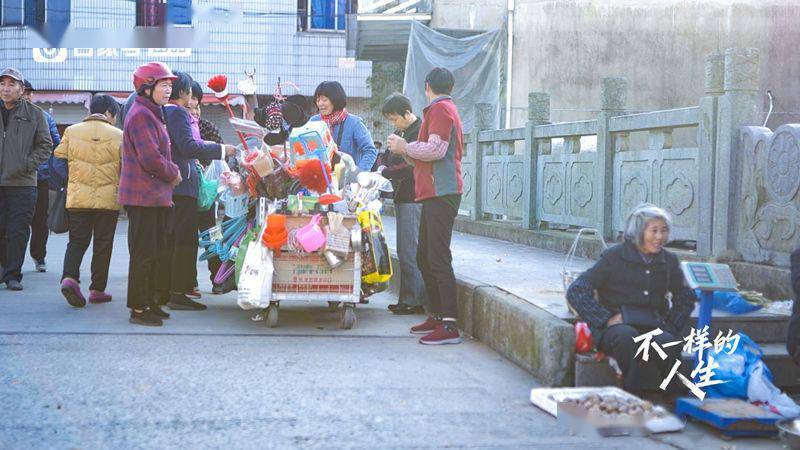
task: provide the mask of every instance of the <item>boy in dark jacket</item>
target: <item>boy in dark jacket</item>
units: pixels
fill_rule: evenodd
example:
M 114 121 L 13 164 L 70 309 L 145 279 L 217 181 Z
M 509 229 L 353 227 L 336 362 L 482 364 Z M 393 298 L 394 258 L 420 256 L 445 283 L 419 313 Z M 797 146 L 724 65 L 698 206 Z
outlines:
M 384 167 L 380 173 L 392 182 L 394 205 L 397 225 L 396 244 L 401 273 L 400 281 L 401 285 L 397 304 L 389 305 L 389 309 L 396 314 L 402 315 L 423 313 L 425 304 L 425 287 L 416 262 L 420 220 L 422 205 L 415 201 L 415 189 L 413 167 L 401 156 L 387 151 L 382 154 L 381 163 Z M 413 114 L 410 101 L 405 95 L 394 93 L 386 99 L 382 107 L 382 113 L 396 128 L 395 135 L 400 136 L 408 142 L 413 142 L 417 140 L 422 120 Z

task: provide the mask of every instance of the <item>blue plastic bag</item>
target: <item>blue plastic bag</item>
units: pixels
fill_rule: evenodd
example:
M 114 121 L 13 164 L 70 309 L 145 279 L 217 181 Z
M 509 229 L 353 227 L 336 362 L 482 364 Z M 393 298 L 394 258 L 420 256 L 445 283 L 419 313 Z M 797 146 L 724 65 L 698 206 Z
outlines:
M 761 349 L 750 337 L 743 333 L 739 333 L 740 338 L 737 348 L 731 355 L 724 349 L 719 353 L 714 353 L 713 348 L 706 350 L 714 359 L 715 364 L 719 364 L 719 368 L 715 369 L 713 380 L 720 380 L 726 382 L 706 387 L 703 389 L 709 397 L 738 398 L 746 400 L 748 396 L 748 385 L 750 373 L 757 362 L 761 360 L 763 353 Z M 767 369 L 766 374 L 771 380 L 772 375 Z
M 737 315 L 743 314 L 759 310 L 761 306 L 752 304 L 746 301 L 740 294 L 733 292 L 714 291 L 713 298 L 713 309 L 722 310 Z M 701 298 L 701 291 L 696 289 L 697 298 Z

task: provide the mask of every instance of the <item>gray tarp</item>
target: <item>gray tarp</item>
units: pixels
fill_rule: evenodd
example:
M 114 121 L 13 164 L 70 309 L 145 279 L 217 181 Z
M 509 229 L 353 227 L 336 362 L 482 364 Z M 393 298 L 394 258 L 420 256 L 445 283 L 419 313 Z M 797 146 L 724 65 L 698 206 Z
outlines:
M 459 39 L 442 34 L 416 21 L 412 25 L 409 40 L 404 81 L 404 92 L 410 99 L 415 112 L 420 115 L 422 110 L 428 103 L 425 94 L 425 77 L 433 67 L 444 67 L 454 72 L 455 82 L 453 97 L 459 110 L 465 132 L 472 130 L 475 122 L 475 103 L 488 103 L 493 105 L 495 118 L 499 99 L 499 67 L 503 42 L 502 30 L 493 31 L 478 35 Z

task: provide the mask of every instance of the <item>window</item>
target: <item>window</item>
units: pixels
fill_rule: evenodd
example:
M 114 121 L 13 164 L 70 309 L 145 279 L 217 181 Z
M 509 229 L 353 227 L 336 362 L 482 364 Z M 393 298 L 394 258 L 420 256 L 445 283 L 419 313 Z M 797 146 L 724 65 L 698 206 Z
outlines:
M 298 31 L 322 30 L 339 31 L 344 31 L 346 27 L 347 15 L 356 12 L 357 6 L 357 0 L 298 0 Z
M 0 25 L 6 26 L 21 25 L 35 26 L 45 23 L 49 23 L 53 24 L 58 23 L 62 24 L 70 22 L 70 16 L 71 0 L 0 0 Z
M 24 11 L 25 7 L 25 3 L 33 3 L 29 1 L 19 0 L 2 0 L 0 11 L 1 16 L 0 19 L 0 25 L 6 26 L 21 25 L 23 24 Z
M 191 0 L 168 0 L 166 14 L 168 23 L 179 25 L 192 25 L 192 9 Z
M 163 26 L 165 22 L 166 5 L 165 5 L 164 0 L 136 0 L 136 26 L 141 27 L 148 27 Z
M 191 25 L 192 17 L 192 11 L 191 0 L 136 0 L 136 26 L 143 27 L 154 27 L 163 26 L 167 23 L 179 25 Z

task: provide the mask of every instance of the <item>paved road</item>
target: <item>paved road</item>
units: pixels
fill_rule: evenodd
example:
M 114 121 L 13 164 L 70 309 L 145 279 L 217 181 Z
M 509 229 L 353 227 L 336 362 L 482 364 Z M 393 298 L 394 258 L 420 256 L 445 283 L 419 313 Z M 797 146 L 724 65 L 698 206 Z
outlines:
M 31 263 L 26 263 L 25 292 L 15 294 L 0 288 L 0 448 L 26 449 L 37 448 L 365 448 L 523 448 L 556 449 L 668 448 L 715 449 L 733 447 L 694 425 L 683 433 L 650 439 L 636 438 L 593 439 L 570 435 L 562 425 L 528 403 L 529 390 L 537 384 L 528 374 L 475 340 L 459 346 L 423 347 L 406 330 L 421 317 L 395 317 L 384 310 L 392 295 L 380 294 L 359 311 L 359 328 L 345 332 L 337 328 L 337 314 L 328 313 L 325 304 L 282 304 L 281 327 L 269 330 L 235 305 L 233 295 L 205 296 L 208 312 L 176 312 L 162 329 L 129 326 L 123 297 L 127 270 L 126 223 L 121 221 L 115 246 L 110 289 L 116 300 L 107 305 L 90 305 L 80 310 L 69 307 L 56 290 L 66 237 L 52 236 L 48 261 L 51 271 L 45 274 L 31 273 Z M 736 448 L 781 448 L 776 441 L 736 441 Z M 208 292 L 208 280 L 200 280 L 202 289 Z

